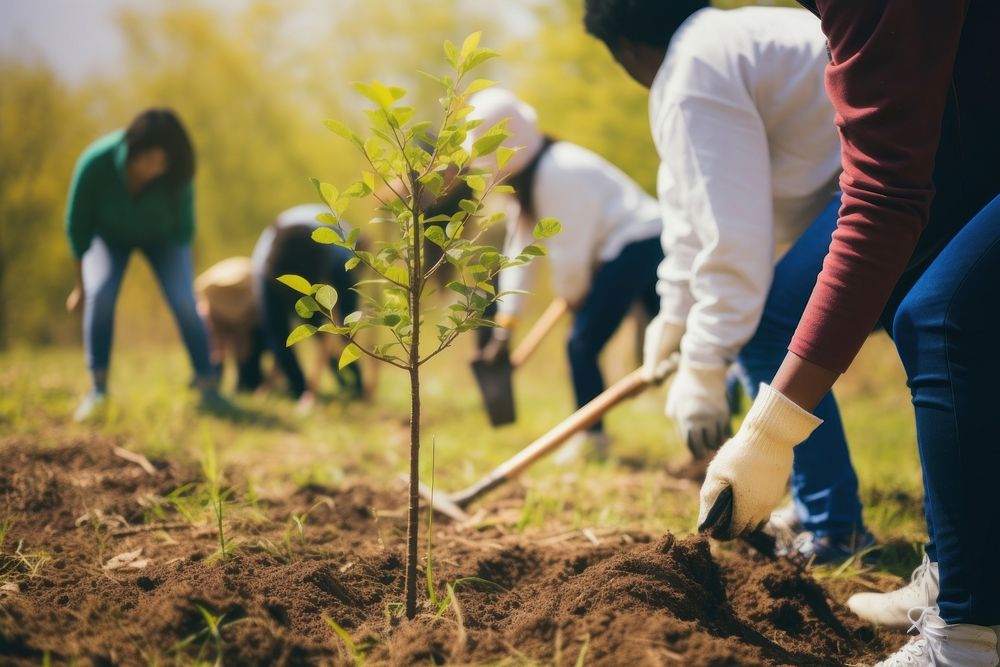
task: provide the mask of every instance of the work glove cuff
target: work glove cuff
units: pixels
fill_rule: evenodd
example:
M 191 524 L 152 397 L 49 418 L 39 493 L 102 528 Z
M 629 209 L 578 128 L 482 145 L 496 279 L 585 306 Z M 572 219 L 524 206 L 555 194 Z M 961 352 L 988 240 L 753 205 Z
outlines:
M 823 421 L 793 402 L 768 384 L 761 383 L 757 397 L 742 424 L 740 430 L 748 446 L 756 448 L 784 450 L 790 449 L 807 439 L 811 434 Z

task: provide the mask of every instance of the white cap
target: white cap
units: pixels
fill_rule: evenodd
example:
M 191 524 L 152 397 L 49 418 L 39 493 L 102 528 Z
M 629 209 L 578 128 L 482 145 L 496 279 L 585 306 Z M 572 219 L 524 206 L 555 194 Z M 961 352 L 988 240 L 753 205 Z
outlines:
M 479 126 L 470 131 L 465 146 L 467 150 L 489 129 L 504 118 L 509 119 L 505 129 L 512 134 L 504 142 L 505 147 L 520 148 L 511 158 L 504 168 L 504 173 L 517 174 L 537 155 L 543 144 L 544 138 L 538 126 L 537 114 L 533 107 L 522 101 L 510 91 L 502 88 L 491 88 L 474 94 L 469 98 L 468 103 L 475 108 L 469 115 L 468 119 L 479 119 L 483 121 Z M 495 153 L 473 160 L 474 167 L 496 170 Z

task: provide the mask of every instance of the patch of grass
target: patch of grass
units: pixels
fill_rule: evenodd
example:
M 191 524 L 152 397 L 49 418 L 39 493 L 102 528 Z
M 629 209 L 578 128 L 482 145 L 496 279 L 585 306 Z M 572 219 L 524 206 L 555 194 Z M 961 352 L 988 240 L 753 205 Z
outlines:
M 348 650 L 355 665 L 361 667 L 366 661 L 368 652 L 376 645 L 374 641 L 370 639 L 366 639 L 359 643 L 355 642 L 347 631 L 332 619 L 324 614 L 323 619 L 334 633 L 344 644 Z
M 399 473 L 405 471 L 407 390 L 404 373 L 382 371 L 373 403 L 336 401 L 331 379 L 321 389 L 321 402 L 310 416 L 292 420 L 294 401 L 281 397 L 234 396 L 239 415 L 205 415 L 197 410 L 197 394 L 186 389 L 190 371 L 184 351 L 176 340 L 164 345 L 125 338 L 116 344 L 111 389 L 116 416 L 108 424 L 72 425 L 71 413 L 87 386 L 80 348 L 22 348 L 0 353 L 0 433 L 35 439 L 41 447 L 70 438 L 107 434 L 129 442 L 129 447 L 152 458 L 165 456 L 193 466 L 204 461 L 206 442 L 214 443 L 214 474 L 146 502 L 147 519 L 213 522 L 223 544 L 231 549 L 244 521 L 253 521 L 249 507 L 255 497 L 308 484 L 394 486 Z M 697 493 L 677 489 L 666 468 L 681 463 L 688 454 L 663 413 L 664 386 L 627 401 L 606 416 L 605 427 L 612 439 L 611 462 L 562 467 L 547 459 L 469 508 L 490 507 L 490 522 L 529 533 L 582 528 L 681 533 L 691 531 L 697 512 Z M 880 552 L 877 570 L 905 575 L 919 559 L 912 546 L 923 541 L 922 488 L 909 395 L 894 351 L 885 336 L 875 336 L 836 389 L 860 482 L 867 524 L 889 548 Z M 438 494 L 464 488 L 552 427 L 572 411 L 573 402 L 563 344 L 568 322 L 564 320 L 514 378 L 519 421 L 497 430 L 489 427 L 473 377 L 457 352 L 451 363 L 430 362 L 424 375 L 425 435 L 434 439 L 435 458 L 424 456 L 422 477 L 429 480 L 433 469 Z M 636 359 L 628 326 L 611 341 L 602 358 L 608 384 L 629 371 Z M 249 505 L 222 483 L 221 470 L 231 479 L 253 480 Z M 217 478 L 222 526 L 205 487 Z M 290 517 L 289 544 L 301 543 L 299 525 Z M 379 521 L 370 539 L 394 539 Z M 374 517 L 406 506 L 401 493 L 398 506 L 373 508 Z M 464 340 L 465 354 L 471 355 L 471 340 Z M 65 372 L 79 366 L 80 374 Z

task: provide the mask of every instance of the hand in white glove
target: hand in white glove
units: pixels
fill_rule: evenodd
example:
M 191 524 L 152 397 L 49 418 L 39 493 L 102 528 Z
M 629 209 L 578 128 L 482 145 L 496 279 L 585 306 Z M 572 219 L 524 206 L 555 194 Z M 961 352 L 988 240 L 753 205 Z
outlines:
M 823 422 L 768 385 L 762 384 L 758 395 L 737 434 L 720 449 L 709 467 L 700 493 L 699 532 L 709 531 L 716 539 L 731 539 L 754 531 L 766 523 L 772 511 L 784 495 L 793 460 L 793 447 L 804 440 Z
M 652 318 L 645 331 L 643 349 L 643 378 L 648 382 L 654 381 L 657 377 L 657 371 L 670 356 L 679 351 L 681 342 L 685 329 L 684 325 L 669 322 L 660 314 Z
M 677 424 L 682 438 L 695 458 L 704 459 L 720 448 L 731 433 L 729 420 L 730 416 L 726 386 L 727 367 L 723 366 L 701 365 L 682 358 L 679 368 L 668 393 L 665 409 L 666 414 Z

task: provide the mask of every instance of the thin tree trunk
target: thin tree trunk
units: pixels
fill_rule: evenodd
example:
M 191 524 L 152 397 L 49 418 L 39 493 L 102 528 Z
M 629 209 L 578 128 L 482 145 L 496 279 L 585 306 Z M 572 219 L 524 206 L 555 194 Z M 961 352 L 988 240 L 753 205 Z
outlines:
M 417 594 L 417 569 L 419 514 L 419 466 L 420 420 L 419 367 L 415 363 L 409 371 L 410 375 L 411 406 L 410 429 L 410 461 L 409 502 L 407 544 L 407 556 L 405 588 L 406 592 L 406 617 L 411 620 L 416 616 Z
M 409 355 L 409 365 L 411 404 L 410 429 L 410 465 L 406 579 L 405 583 L 406 597 L 406 616 L 411 620 L 415 617 L 417 606 L 417 573 L 419 510 L 419 461 L 420 439 L 420 390 L 419 377 L 420 355 L 420 300 L 423 274 L 422 259 L 423 231 L 419 221 L 419 211 L 414 205 L 413 212 L 413 221 L 409 285 L 409 307 L 412 330 Z M 414 193 L 414 202 L 419 201 L 420 190 L 417 186 Z

